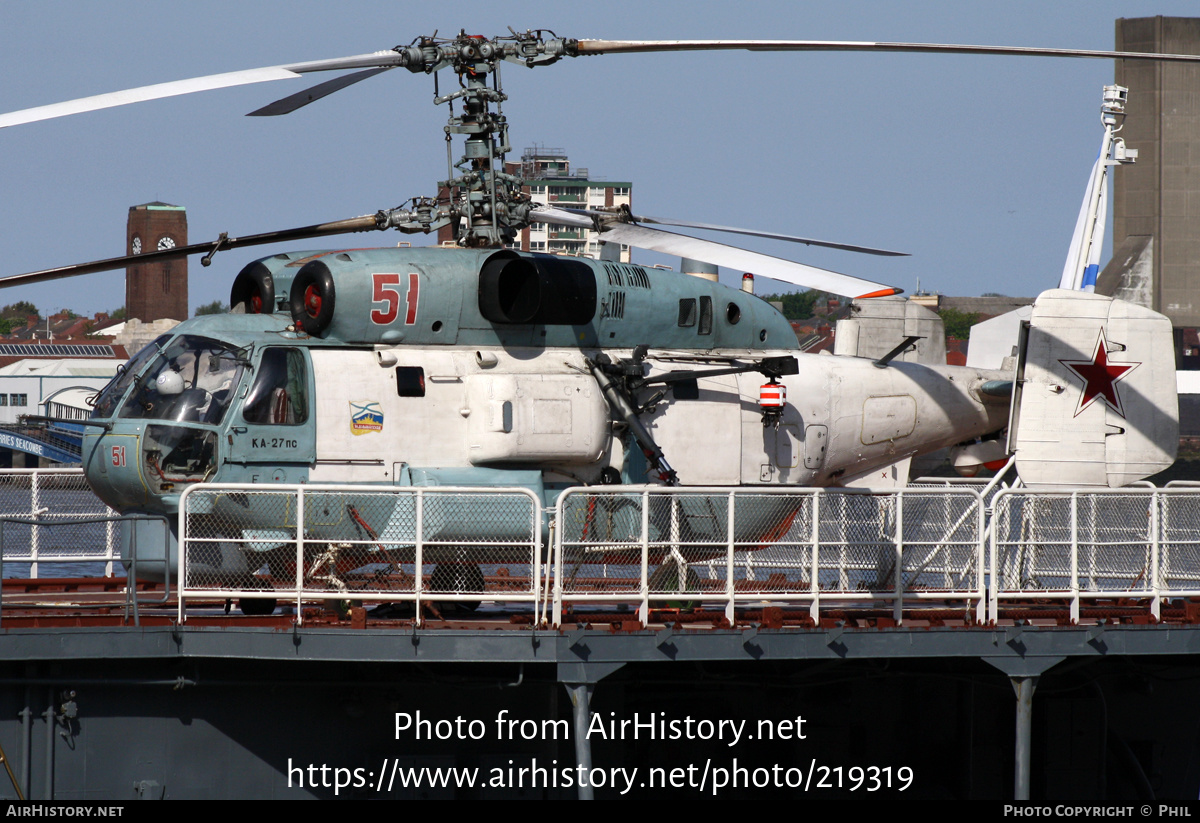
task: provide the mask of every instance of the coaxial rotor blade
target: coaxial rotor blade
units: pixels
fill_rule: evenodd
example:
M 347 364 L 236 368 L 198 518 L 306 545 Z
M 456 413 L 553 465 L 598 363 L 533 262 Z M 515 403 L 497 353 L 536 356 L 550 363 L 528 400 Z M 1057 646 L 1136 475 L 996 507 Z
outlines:
M 214 89 L 294 78 L 309 72 L 364 68 L 393 67 L 402 64 L 404 58 L 396 51 L 382 51 L 376 53 L 245 70 L 151 85 L 22 110 L 0 115 L 0 128 L 134 103 Z
M 595 223 L 591 215 L 595 213 L 585 210 L 569 209 L 541 206 L 529 211 L 529 220 L 559 225 L 590 229 L 595 227 Z
M 747 235 L 798 243 L 814 246 L 885 256 L 912 256 L 907 253 L 833 242 L 782 234 L 703 223 L 639 215 L 629 215 L 629 219 L 636 223 L 666 225 Z M 602 218 L 612 216 L 612 212 L 603 212 L 586 209 L 577 209 L 557 207 L 553 211 L 575 215 Z M 590 221 L 574 223 L 561 222 L 560 224 L 590 227 Z M 531 219 L 544 211 L 539 209 L 531 212 Z M 543 220 L 543 222 L 554 222 L 554 220 Z
M 206 254 L 221 250 L 332 235 L 380 229 L 374 214 L 349 219 L 235 238 L 224 236 L 216 241 L 188 245 L 170 249 L 123 256 L 22 274 L 0 277 L 0 288 L 32 284 L 85 274 L 124 268 L 134 265 L 184 257 L 196 254 Z
M 791 40 L 685 40 L 639 41 L 579 40 L 575 49 L 578 55 L 714 50 L 786 51 L 862 51 L 1063 57 L 1082 58 L 1135 59 L 1180 62 L 1200 62 L 1200 55 L 1003 46 L 908 43 L 898 42 Z
M 646 216 L 634 216 L 635 222 L 647 224 L 655 224 L 724 232 L 780 240 L 808 245 L 883 256 L 910 256 L 909 253 L 832 242 L 768 232 L 717 225 Z
M 268 105 L 251 112 L 246 116 L 276 116 L 289 113 L 353 84 L 393 68 L 393 66 L 368 69 L 329 80 L 305 90 L 275 101 Z
M 616 224 L 601 234 L 601 242 L 613 242 L 715 264 L 803 286 L 846 296 L 862 298 L 902 294 L 902 289 L 714 242 L 638 225 Z

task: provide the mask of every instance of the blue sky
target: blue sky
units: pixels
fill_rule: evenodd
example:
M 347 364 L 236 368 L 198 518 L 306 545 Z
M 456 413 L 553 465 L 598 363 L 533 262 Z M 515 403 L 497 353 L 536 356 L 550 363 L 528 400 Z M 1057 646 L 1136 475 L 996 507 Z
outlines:
M 1112 62 L 1000 57 L 729 52 L 720 54 L 618 55 L 575 59 L 531 71 L 512 65 L 503 72 L 514 153 L 533 143 L 564 148 L 596 176 L 633 181 L 635 211 L 910 251 L 913 258 L 883 259 L 761 241 L 745 243 L 757 250 L 900 286 L 969 295 L 989 291 L 1028 296 L 1056 284 L 1100 134 L 1100 88 L 1114 79 Z M 550 28 L 563 36 L 606 39 L 785 38 L 972 43 L 1110 49 L 1116 17 L 1196 14 L 1195 0 L 1061 0 L 1046 2 L 665 2 L 545 3 L 213 2 L 79 2 L 0 0 L 0 112 L 184 77 L 385 49 L 427 33 L 505 33 L 507 28 Z M 344 218 L 398 205 L 413 195 L 432 195 L 445 174 L 444 107 L 432 106 L 432 79 L 395 70 L 282 118 L 244 118 L 242 114 L 304 87 L 306 80 L 271 83 L 148 103 L 0 130 L 0 275 L 121 254 L 128 206 L 157 199 L 187 207 L 192 242 Z M 29 299 L 44 310 L 71 308 L 86 313 L 115 308 L 125 301 L 121 272 L 8 290 L 0 304 Z M 210 269 L 191 263 L 191 304 L 226 298 L 234 273 L 265 250 L 221 253 Z M 405 239 L 380 233 L 373 244 Z M 643 262 L 673 262 L 647 253 Z

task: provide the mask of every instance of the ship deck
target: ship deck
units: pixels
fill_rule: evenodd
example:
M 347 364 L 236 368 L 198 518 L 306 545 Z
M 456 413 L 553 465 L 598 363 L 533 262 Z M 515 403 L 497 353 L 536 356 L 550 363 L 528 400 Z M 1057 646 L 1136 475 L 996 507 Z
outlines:
M 265 567 L 241 590 L 202 575 L 169 585 L 140 583 L 130 592 L 123 577 L 44 577 L 56 557 L 78 563 L 77 553 L 54 555 L 55 526 L 36 524 L 43 577 L 0 582 L 0 742 L 27 797 L 54 798 L 345 796 L 337 786 L 295 782 L 294 763 L 397 768 L 396 762 L 488 768 L 497 763 L 555 763 L 649 770 L 737 762 L 763 768 L 909 767 L 918 776 L 908 797 L 1155 799 L 1193 797 L 1200 782 L 1200 712 L 1192 685 L 1200 676 L 1200 497 L 1188 489 L 992 498 L 958 490 L 833 498 L 805 490 L 791 531 L 774 533 L 770 550 L 730 538 L 722 544 L 672 527 L 692 501 L 638 505 L 663 517 L 661 533 L 595 534 L 591 512 L 637 510 L 625 503 L 578 501 L 589 530 L 553 536 L 556 563 L 539 556 L 538 516 L 530 517 L 529 563 L 479 553 L 483 585 L 465 592 L 438 592 L 431 559 L 401 552 L 412 536 L 380 533 L 320 543 L 358 558 L 313 574 L 311 538 L 293 532 L 297 562 L 278 576 Z M 581 734 L 597 718 L 636 721 L 649 717 L 777 724 L 804 717 L 812 723 L 809 740 L 722 744 Z M 355 788 L 350 796 L 574 797 L 578 786 Z M 438 722 L 477 719 L 489 725 L 483 738 L 415 738 L 395 725 L 419 713 Z M 573 728 L 568 737 L 504 738 L 492 724 L 509 718 Z M 659 576 L 674 547 L 693 557 L 703 548 L 696 575 Z M 268 596 L 279 601 L 270 615 L 241 614 L 238 601 Z M 735 524 L 736 493 L 701 491 L 708 510 L 716 493 Z M 759 797 L 760 790 L 732 787 L 719 797 Z M 326 494 L 321 490 L 259 490 L 256 495 Z M 856 789 L 843 784 L 820 796 L 853 797 Z M 35 560 L 5 556 L 7 574 Z M 369 501 L 357 496 L 351 504 L 370 521 Z M 621 796 L 612 786 L 596 785 L 595 796 Z M 438 545 L 418 524 L 419 545 Z M 571 510 L 560 507 L 555 522 L 569 523 Z M 242 545 L 262 543 L 256 531 Z

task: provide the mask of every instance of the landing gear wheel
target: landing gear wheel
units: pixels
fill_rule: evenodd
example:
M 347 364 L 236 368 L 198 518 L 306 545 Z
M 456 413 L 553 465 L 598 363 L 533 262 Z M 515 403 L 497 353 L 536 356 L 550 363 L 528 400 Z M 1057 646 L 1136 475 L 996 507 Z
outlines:
M 267 616 L 273 614 L 277 606 L 277 599 L 273 597 L 269 598 L 254 598 L 244 597 L 239 599 L 238 606 L 243 615 L 250 616 Z M 254 575 L 243 575 L 236 585 L 244 590 L 271 590 L 271 586 L 268 582 Z
M 430 587 L 433 592 L 458 593 L 471 593 L 484 591 L 485 583 L 481 569 L 477 564 L 462 562 L 443 562 L 437 564 L 431 576 Z M 447 605 L 452 605 L 468 611 L 475 611 L 482 601 L 441 601 Z
M 239 610 L 246 616 L 268 616 L 274 613 L 277 606 L 277 600 L 274 598 L 241 598 L 239 601 Z

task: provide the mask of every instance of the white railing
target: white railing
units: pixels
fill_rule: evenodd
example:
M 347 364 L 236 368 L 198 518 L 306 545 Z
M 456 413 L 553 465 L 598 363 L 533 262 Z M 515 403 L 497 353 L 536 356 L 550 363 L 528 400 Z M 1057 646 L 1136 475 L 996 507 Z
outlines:
M 476 604 L 486 599 L 531 603 L 540 622 L 542 511 L 538 497 L 526 488 L 493 488 L 208 484 L 189 487 L 180 497 L 179 559 L 180 579 L 179 618 L 185 620 L 187 599 L 294 600 L 297 623 L 302 619 L 302 602 L 316 600 L 411 602 L 415 619 L 421 623 L 426 602 Z
M 643 624 L 651 607 L 702 601 L 721 604 L 731 622 L 738 604 L 805 606 L 815 621 L 823 608 L 874 605 L 890 608 L 894 619 L 901 621 L 905 605 L 921 601 L 968 601 L 981 621 L 985 604 L 982 502 L 974 489 L 917 489 L 878 493 L 852 490 L 739 488 L 593 487 L 570 489 L 559 498 L 556 514 L 554 621 L 561 624 L 566 606 L 612 603 L 636 605 Z
M 112 577 L 120 551 L 120 528 L 117 522 L 70 525 L 75 521 L 99 518 L 116 518 L 117 514 L 96 497 L 88 485 L 81 469 L 0 469 L 0 518 L 38 519 L 51 522 L 55 527 L 51 529 L 34 524 L 5 524 L 0 530 L 0 550 L 7 575 L 15 565 L 23 571 L 27 563 L 27 578 L 46 576 L 44 566 L 49 566 L 50 576 L 61 576 L 65 564 L 89 564 L 73 576 L 95 575 L 97 570 L 90 564 L 103 564 L 103 576 Z
M 1051 491 L 1004 490 L 995 497 L 990 552 L 990 574 L 994 581 L 988 613 L 993 620 L 999 615 L 1001 601 L 1023 599 L 1066 601 L 1072 620 L 1079 620 L 1081 606 L 1086 600 L 1132 600 L 1146 602 L 1153 617 L 1160 617 L 1164 599 L 1200 596 L 1200 488 L 1184 487 Z
M 630 606 L 645 625 L 652 609 L 698 606 L 721 610 L 732 623 L 738 608 L 780 606 L 804 609 L 815 622 L 837 609 L 878 609 L 900 624 L 920 609 L 953 609 L 967 623 L 996 621 L 1012 603 L 1067 611 L 1074 621 L 1088 605 L 1139 607 L 1158 618 L 1169 599 L 1200 596 L 1200 488 L 1053 491 L 1000 490 L 988 508 L 978 490 L 957 486 L 879 491 L 753 488 L 585 487 L 563 491 L 553 511 L 550 559 L 542 554 L 543 507 L 528 488 L 232 485 L 191 486 L 180 499 L 180 619 L 186 619 L 185 600 L 278 599 L 294 601 L 298 620 L 303 603 L 323 600 L 408 602 L 418 623 L 428 603 L 519 602 L 532 609 L 535 622 L 568 623 L 572 612 Z

